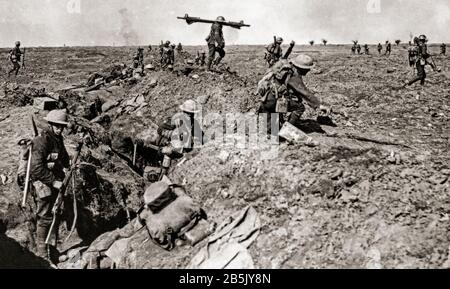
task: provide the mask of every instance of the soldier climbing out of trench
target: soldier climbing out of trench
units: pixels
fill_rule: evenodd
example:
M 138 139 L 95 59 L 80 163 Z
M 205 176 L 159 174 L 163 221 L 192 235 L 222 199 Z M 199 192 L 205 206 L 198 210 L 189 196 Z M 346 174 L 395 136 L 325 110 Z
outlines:
M 282 60 L 272 67 L 271 69 L 258 84 L 258 93 L 262 98 L 259 113 L 268 113 L 268 131 L 273 134 L 271 131 L 271 113 L 280 113 L 280 124 L 282 125 L 285 120 L 283 115 L 286 114 L 288 122 L 297 127 L 305 110 L 303 99 L 315 110 L 319 110 L 327 115 L 331 112 L 330 108 L 322 103 L 304 84 L 303 79 L 310 71 L 315 66 L 313 58 L 307 55 L 301 54 L 290 62 L 287 60 Z

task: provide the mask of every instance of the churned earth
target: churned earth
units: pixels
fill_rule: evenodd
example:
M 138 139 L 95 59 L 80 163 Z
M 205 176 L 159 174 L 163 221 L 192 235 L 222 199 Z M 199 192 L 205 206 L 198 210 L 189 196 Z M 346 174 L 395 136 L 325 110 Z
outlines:
M 217 139 L 187 155 L 184 160 L 170 169 L 169 178 L 185 186 L 189 194 L 202 205 L 210 220 L 220 223 L 227 217 L 249 205 L 257 209 L 262 225 L 260 235 L 249 249 L 256 268 L 450 268 L 450 123 L 449 57 L 435 57 L 436 62 L 444 69 L 442 73 L 429 72 L 426 87 L 417 85 L 401 90 L 395 89 L 414 73 L 407 63 L 407 47 L 397 45 L 390 57 L 374 55 L 351 55 L 349 46 L 296 46 L 291 58 L 304 51 L 315 58 L 318 66 L 306 77 L 305 84 L 334 109 L 333 126 L 317 122 L 315 113 L 308 107 L 301 128 L 320 144 L 316 148 L 283 142 L 270 155 L 266 145 L 242 147 L 233 144 L 243 140 L 241 135 L 228 135 L 227 144 Z M 72 86 L 86 82 L 89 75 L 119 62 L 130 63 L 136 47 L 93 47 L 27 48 L 26 69 L 15 79 L 1 78 L 0 105 L 0 218 L 4 229 L 0 230 L 0 247 L 13 243 L 22 245 L 22 250 L 0 250 L 3 260 L 12 260 L 7 252 L 27 258 L 34 249 L 29 229 L 32 205 L 24 210 L 19 208 L 21 193 L 15 185 L 18 153 L 17 138 L 32 135 L 29 115 L 34 115 L 40 129 L 45 125 L 42 118 L 46 114 L 31 106 L 34 98 L 46 93 L 59 93 L 68 103 L 70 112 L 89 124 L 96 141 L 84 148 L 80 167 L 76 172 L 75 184 L 70 192 L 83 200 L 78 224 L 79 230 L 60 249 L 87 247 L 99 236 L 124 226 L 135 217 L 146 185 L 138 168 L 132 168 L 133 145 L 122 142 L 119 146 L 117 139 L 133 141 L 137 136 L 177 112 L 178 105 L 191 98 L 200 102 L 205 114 L 246 113 L 251 116 L 258 109 L 259 97 L 255 95 L 256 86 L 266 71 L 263 46 L 235 46 L 226 48 L 228 53 L 220 73 L 207 73 L 194 66 L 190 74 L 150 71 L 135 82 L 122 82 L 87 93 L 80 89 L 66 90 Z M 131 268 L 185 268 L 204 242 L 194 247 L 183 247 L 167 252 L 154 246 L 141 230 L 131 246 L 129 254 L 133 259 L 121 266 Z M 175 69 L 182 70 L 201 47 L 186 47 L 183 56 L 177 58 Z M 146 52 L 145 63 L 157 65 L 157 52 Z M 71 153 L 78 135 L 74 134 L 65 138 Z M 138 150 L 137 163 L 150 156 Z M 61 226 L 61 242 L 71 227 Z M 212 126 L 205 118 L 204 126 L 206 130 Z M 9 67 L 4 66 L 0 69 L 3 76 Z M 431 47 L 436 54 L 440 47 Z

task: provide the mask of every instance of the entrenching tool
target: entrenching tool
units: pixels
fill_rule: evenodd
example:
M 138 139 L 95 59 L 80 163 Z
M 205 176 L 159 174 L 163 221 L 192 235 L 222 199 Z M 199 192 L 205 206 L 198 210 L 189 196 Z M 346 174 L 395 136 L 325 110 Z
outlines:
M 30 183 L 31 168 L 32 154 L 32 141 L 31 143 L 28 152 L 28 158 L 26 174 L 25 182 L 25 186 L 23 192 L 22 205 L 21 203 L 23 209 L 26 205 L 26 201 L 28 196 Z M 31 121 L 33 130 L 33 134 L 35 138 L 39 135 L 37 127 L 35 122 L 33 116 L 31 116 Z

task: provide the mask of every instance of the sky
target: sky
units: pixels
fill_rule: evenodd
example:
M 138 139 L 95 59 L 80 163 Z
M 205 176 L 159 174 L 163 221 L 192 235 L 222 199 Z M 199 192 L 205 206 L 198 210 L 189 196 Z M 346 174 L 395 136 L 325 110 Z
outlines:
M 274 35 L 283 37 L 287 43 L 292 40 L 299 44 L 306 44 L 312 39 L 317 43 L 324 39 L 333 44 L 351 43 L 352 40 L 372 44 L 400 39 L 406 42 L 410 40 L 410 35 L 426 34 L 432 43 L 450 42 L 450 0 L 226 0 L 37 0 L 0 0 L 0 47 L 11 47 L 16 40 L 21 40 L 24 46 L 84 46 L 103 45 L 108 46 L 157 44 L 162 40 L 167 40 L 188 45 L 203 45 L 211 25 L 198 23 L 190 25 L 175 17 L 184 16 L 187 12 L 190 16 L 213 19 L 220 15 L 231 21 L 243 21 L 252 26 L 238 30 L 227 27 L 223 29 L 227 45 L 240 44 L 266 44 L 271 42 Z

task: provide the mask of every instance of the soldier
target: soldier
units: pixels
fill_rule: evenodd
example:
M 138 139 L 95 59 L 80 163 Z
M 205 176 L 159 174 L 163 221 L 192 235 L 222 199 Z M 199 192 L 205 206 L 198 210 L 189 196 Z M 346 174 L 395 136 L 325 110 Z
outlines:
M 151 53 L 152 51 L 152 45 L 149 45 L 148 48 L 148 52 Z
M 139 47 L 137 52 L 134 58 L 133 68 L 135 68 L 135 69 L 139 67 L 143 70 L 142 71 L 144 70 L 144 49 L 140 47 Z
M 21 45 L 20 41 L 16 41 L 15 46 L 16 47 L 11 50 L 10 51 L 8 57 L 11 62 L 12 62 L 13 66 L 13 67 L 8 73 L 8 77 L 10 77 L 11 72 L 15 72 L 15 76 L 17 76 L 21 67 L 20 62 L 21 62 L 22 52 L 20 49 L 20 45 Z
M 206 53 L 203 51 L 201 54 L 200 65 L 203 66 L 206 64 Z
M 420 35 L 418 39 L 417 52 L 417 57 L 415 61 L 416 68 L 417 72 L 417 76 L 410 80 L 406 82 L 404 86 L 403 87 L 409 86 L 420 80 L 422 87 L 425 83 L 426 77 L 425 65 L 430 65 L 434 71 L 436 71 L 440 72 L 440 69 L 437 68 L 433 62 L 428 61 L 431 57 L 427 50 L 427 41 L 428 41 L 425 35 Z
M 281 46 L 283 42 L 283 40 L 281 37 L 277 37 L 274 43 L 272 43 L 266 47 L 266 51 L 265 58 L 270 67 L 272 67 L 282 56 L 283 51 L 282 50 Z
M 169 66 L 173 67 L 174 61 L 174 52 L 172 46 L 170 45 L 170 41 L 166 41 L 162 47 L 161 50 L 161 66 L 163 69 L 168 68 L 169 68 Z
M 183 51 L 183 48 L 181 43 L 179 43 L 177 47 L 177 52 L 180 53 Z
M 259 113 L 267 113 L 269 116 L 269 131 L 270 129 L 270 113 L 277 113 L 277 103 L 283 98 L 287 103 L 287 110 L 280 113 L 288 113 L 287 122 L 297 126 L 306 107 L 302 104 L 304 99 L 313 109 L 323 111 L 329 114 L 331 109 L 324 105 L 312 92 L 308 90 L 303 81 L 303 79 L 315 65 L 312 57 L 301 54 L 291 61 L 291 65 L 288 61 L 281 61 L 272 67 L 273 73 L 273 78 L 271 78 L 270 84 L 261 86 L 264 79 L 258 84 L 258 92 L 263 97 L 261 105 L 259 109 Z M 284 122 L 283 116 L 280 116 L 280 123 Z
M 65 110 L 54 110 L 49 113 L 45 119 L 48 123 L 49 127 L 33 140 L 33 146 L 31 168 L 31 179 L 33 180 L 37 198 L 37 213 L 36 211 L 37 227 L 36 232 L 37 252 L 40 257 L 49 258 L 48 251 L 51 248 L 47 248 L 45 241 L 53 219 L 52 213 L 52 209 L 65 176 L 63 168 L 69 168 L 70 162 L 69 156 L 64 145 L 63 132 L 68 125 L 67 118 L 67 114 Z
M 211 64 L 218 65 L 225 56 L 226 54 L 224 50 L 225 45 L 225 41 L 223 36 L 222 25 L 218 21 L 212 24 L 210 33 L 206 39 L 207 43 L 208 43 L 209 55 L 207 63 L 207 70 L 212 71 Z M 220 21 L 225 21 L 225 18 L 222 16 L 220 16 L 215 20 Z M 216 53 L 220 56 L 214 60 Z
M 414 37 L 414 41 L 413 39 L 414 44 L 408 48 L 408 58 L 410 67 L 415 67 L 417 59 L 419 55 L 419 39 L 418 37 Z
M 381 55 L 383 47 L 382 46 L 380 42 L 377 47 L 377 48 L 379 55 Z
M 441 55 L 444 55 L 445 57 L 446 53 L 446 44 L 444 43 L 442 43 L 440 47 L 441 49 Z
M 384 55 L 388 55 L 389 56 L 391 55 L 392 47 L 390 42 L 388 41 L 386 41 L 386 50 Z
M 365 53 L 366 55 L 370 55 L 369 47 L 368 44 L 365 44 L 364 47 Z
M 356 47 L 357 53 L 360 54 L 361 54 L 361 48 L 360 44 L 357 44 Z
M 356 52 L 356 45 L 354 44 L 351 48 L 352 55 L 353 54 L 357 53 Z

